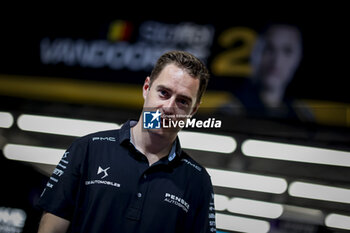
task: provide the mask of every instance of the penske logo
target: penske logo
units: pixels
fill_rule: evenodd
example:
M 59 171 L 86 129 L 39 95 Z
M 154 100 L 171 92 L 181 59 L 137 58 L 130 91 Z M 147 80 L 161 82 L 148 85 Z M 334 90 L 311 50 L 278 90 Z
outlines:
M 177 206 L 181 208 L 187 213 L 189 211 L 190 205 L 183 199 L 175 195 L 169 193 L 165 193 L 165 196 L 164 201 Z

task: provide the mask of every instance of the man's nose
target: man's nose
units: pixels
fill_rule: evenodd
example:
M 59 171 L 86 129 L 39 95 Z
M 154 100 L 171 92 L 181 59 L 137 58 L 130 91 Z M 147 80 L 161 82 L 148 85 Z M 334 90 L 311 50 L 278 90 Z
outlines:
M 169 113 L 167 114 L 171 114 L 175 112 L 176 103 L 175 98 L 169 98 L 168 101 L 167 99 L 163 105 L 163 108 L 164 112 Z

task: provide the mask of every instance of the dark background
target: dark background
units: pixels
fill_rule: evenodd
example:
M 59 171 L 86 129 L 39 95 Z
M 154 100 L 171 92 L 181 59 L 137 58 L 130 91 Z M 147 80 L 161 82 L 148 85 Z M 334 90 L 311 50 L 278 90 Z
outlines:
M 42 77 L 46 79 L 57 78 L 65 80 L 94 81 L 105 83 L 125 83 L 141 85 L 151 70 L 133 71 L 128 69 L 114 70 L 107 67 L 99 68 L 90 68 L 77 66 L 68 66 L 62 63 L 45 65 L 40 62 L 40 41 L 44 38 L 69 38 L 73 40 L 83 39 L 87 41 L 107 40 L 108 27 L 111 22 L 117 19 L 133 24 L 129 43 L 135 43 L 138 39 L 138 26 L 146 21 L 151 20 L 165 24 L 177 25 L 184 22 L 190 22 L 200 25 L 213 25 L 215 32 L 207 63 L 209 69 L 215 57 L 227 50 L 218 44 L 218 38 L 224 31 L 233 27 L 246 27 L 258 32 L 267 24 L 278 22 L 296 24 L 302 30 L 304 51 L 302 62 L 288 90 L 288 94 L 293 98 L 350 104 L 350 97 L 348 86 L 348 18 L 347 7 L 334 3 L 296 3 L 257 3 L 249 2 L 245 5 L 236 2 L 216 3 L 210 2 L 191 7 L 177 3 L 166 3 L 146 8 L 138 3 L 134 2 L 127 6 L 118 3 L 114 6 L 90 6 L 95 9 L 88 11 L 82 7 L 74 8 L 69 5 L 55 5 L 34 9 L 21 5 L 11 9 L 3 8 L 0 18 L 0 78 L 5 75 L 21 76 L 25 78 Z M 308 124 L 295 124 L 258 119 L 225 118 L 225 126 L 220 133 L 234 136 L 239 146 L 246 138 L 253 138 L 320 147 L 349 150 L 349 127 L 337 127 Z M 349 171 L 347 167 L 334 167 L 322 165 L 251 158 L 244 157 L 239 149 L 231 156 L 227 157 L 220 155 L 191 151 L 194 158 L 205 166 L 221 169 L 280 176 L 292 181 L 297 179 L 343 187 L 350 187 Z M 1 152 L 1 177 L 2 187 L 0 207 L 23 209 L 27 214 L 27 221 L 23 232 L 35 232 L 41 212 L 34 205 L 46 182 L 48 173 L 53 167 L 39 164 L 41 168 L 32 164 L 6 160 Z M 132 116 L 138 116 L 140 109 L 115 107 L 82 103 L 74 103 L 50 99 L 24 98 L 18 90 L 18 95 L 8 95 L 0 92 L 0 111 L 10 111 L 16 119 L 22 113 L 114 122 L 121 123 Z M 285 194 L 281 196 L 266 195 L 254 192 L 216 188 L 215 192 L 231 197 L 235 196 L 304 207 L 319 209 L 326 213 L 334 212 L 349 215 L 350 206 L 346 204 L 323 202 L 290 197 Z M 60 148 L 67 148 L 74 138 L 69 137 L 21 131 L 16 125 L 9 129 L 0 129 L 0 147 L 2 143 L 15 143 Z M 282 232 L 300 232 L 302 228 L 307 232 L 344 232 L 318 225 L 286 219 L 270 220 L 271 225 Z M 230 92 L 239 87 L 248 77 L 243 75 L 221 76 L 213 74 L 207 91 L 221 91 Z M 244 44 L 239 41 L 228 49 L 236 49 Z M 242 62 L 250 62 L 247 56 Z

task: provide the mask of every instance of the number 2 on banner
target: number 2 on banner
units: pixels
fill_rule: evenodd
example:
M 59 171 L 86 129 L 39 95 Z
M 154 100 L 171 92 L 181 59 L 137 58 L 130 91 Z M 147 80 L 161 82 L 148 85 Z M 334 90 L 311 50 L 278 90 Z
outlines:
M 244 27 L 234 27 L 226 30 L 219 36 L 218 41 L 219 45 L 227 49 L 216 56 L 213 60 L 211 67 L 213 74 L 219 76 L 249 76 L 251 73 L 251 68 L 249 60 L 249 57 L 257 36 L 255 31 L 250 28 Z M 239 46 L 236 45 L 240 42 Z

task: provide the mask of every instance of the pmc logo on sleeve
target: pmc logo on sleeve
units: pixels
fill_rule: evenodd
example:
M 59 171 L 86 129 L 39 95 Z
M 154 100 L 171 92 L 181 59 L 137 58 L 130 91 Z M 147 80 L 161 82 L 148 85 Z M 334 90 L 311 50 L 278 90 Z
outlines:
M 158 109 L 156 112 L 152 111 L 147 111 L 143 112 L 143 128 L 146 129 L 159 129 L 161 127 L 160 118 L 161 113 L 160 113 Z

